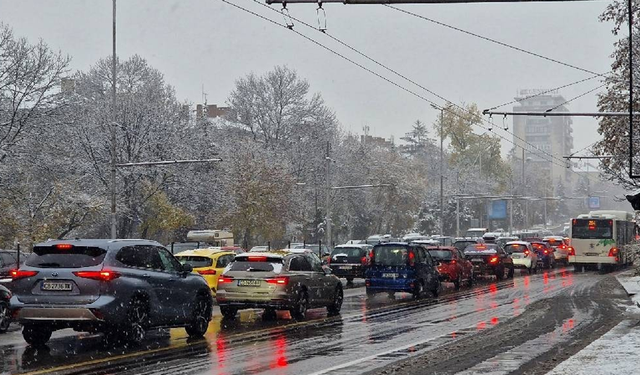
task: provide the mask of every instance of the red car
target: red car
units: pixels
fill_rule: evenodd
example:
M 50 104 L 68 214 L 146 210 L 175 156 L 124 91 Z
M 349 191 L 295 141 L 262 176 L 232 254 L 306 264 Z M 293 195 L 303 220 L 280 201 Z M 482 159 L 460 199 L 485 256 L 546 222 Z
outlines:
M 462 252 L 453 246 L 448 247 L 444 247 L 428 247 L 427 249 L 432 258 L 438 263 L 437 269 L 440 275 L 441 281 L 446 281 L 453 282 L 456 289 L 459 289 L 463 282 L 466 282 L 468 286 L 472 286 L 474 278 L 472 263 L 464 256 Z

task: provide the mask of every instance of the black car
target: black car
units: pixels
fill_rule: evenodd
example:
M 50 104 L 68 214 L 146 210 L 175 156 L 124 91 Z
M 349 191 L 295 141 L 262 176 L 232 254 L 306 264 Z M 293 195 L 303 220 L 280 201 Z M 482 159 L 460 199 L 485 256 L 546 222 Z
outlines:
M 457 239 L 453 244 L 453 245 L 456 249 L 460 251 L 464 251 L 468 246 L 473 245 L 480 243 L 481 243 L 481 241 L 472 239 Z
M 328 260 L 328 264 L 331 268 L 333 274 L 340 278 L 346 278 L 348 282 L 352 282 L 354 278 L 364 278 L 364 271 L 369 262 L 369 252 L 372 246 L 368 245 L 338 245 L 332 252 Z
M 495 275 L 498 280 L 502 280 L 505 276 L 509 278 L 513 277 L 514 273 L 514 267 L 512 258 L 505 252 L 503 248 L 496 244 L 473 244 L 466 247 L 464 251 L 465 256 L 473 263 L 474 275 L 478 276 L 483 275 L 490 276 Z
M 532 247 L 537 254 L 538 258 L 539 268 L 545 268 L 550 269 L 555 267 L 554 249 L 546 243 L 541 241 L 533 241 L 531 243 Z
M 18 252 L 15 250 L 0 250 L 0 279 L 10 278 L 10 270 L 17 268 L 18 259 Z M 29 256 L 21 252 L 20 255 L 20 264 L 23 264 L 26 259 Z
M 9 302 L 11 298 L 11 292 L 4 286 L 0 285 L 0 333 L 4 333 L 7 331 L 10 324 L 10 319 Z
M 155 241 L 139 240 L 58 240 L 41 243 L 34 246 L 33 253 L 20 268 L 12 273 L 11 291 L 13 295 L 10 304 L 12 315 L 23 327 L 23 336 L 26 342 L 34 346 L 44 345 L 49 339 L 53 331 L 70 327 L 78 331 L 103 332 L 107 341 L 125 341 L 136 344 L 143 340 L 147 329 L 158 327 L 185 327 L 189 336 L 198 337 L 204 335 L 211 319 L 213 302 L 210 288 L 201 275 L 193 273 L 190 265 L 183 266 L 168 250 Z

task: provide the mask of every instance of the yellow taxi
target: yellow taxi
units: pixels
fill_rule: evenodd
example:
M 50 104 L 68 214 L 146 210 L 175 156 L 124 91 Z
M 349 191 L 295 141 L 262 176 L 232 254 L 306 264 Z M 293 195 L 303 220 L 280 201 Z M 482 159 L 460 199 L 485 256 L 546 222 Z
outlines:
M 193 268 L 193 272 L 197 272 L 204 277 L 212 291 L 214 297 L 217 290 L 219 276 L 222 274 L 227 265 L 233 261 L 236 255 L 234 251 L 225 250 L 218 247 L 203 248 L 184 251 L 174 255 L 183 264 L 190 264 Z

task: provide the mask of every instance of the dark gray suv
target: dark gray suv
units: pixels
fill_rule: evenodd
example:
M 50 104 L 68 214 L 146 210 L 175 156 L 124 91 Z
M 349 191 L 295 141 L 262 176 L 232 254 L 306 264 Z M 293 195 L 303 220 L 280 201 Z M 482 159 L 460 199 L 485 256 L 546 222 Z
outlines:
M 211 319 L 213 302 L 210 290 L 202 276 L 192 273 L 191 266 L 182 266 L 169 251 L 157 242 L 144 240 L 56 240 L 35 245 L 32 254 L 20 269 L 12 271 L 12 281 L 10 285 L 13 295 L 10 302 L 13 316 L 23 327 L 23 336 L 26 342 L 34 346 L 45 345 L 54 330 L 72 328 L 78 331 L 103 332 L 107 340 L 123 340 L 130 343 L 138 343 L 143 340 L 147 329 L 154 327 L 185 327 L 189 336 L 203 336 Z

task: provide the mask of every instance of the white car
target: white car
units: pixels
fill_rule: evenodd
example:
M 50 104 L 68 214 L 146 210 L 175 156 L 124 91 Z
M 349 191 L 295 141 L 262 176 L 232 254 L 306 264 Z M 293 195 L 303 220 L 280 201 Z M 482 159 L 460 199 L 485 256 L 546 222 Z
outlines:
M 560 236 L 548 236 L 543 238 L 543 242 L 547 243 L 548 245 L 554 249 L 554 258 L 556 263 L 563 263 L 566 265 L 568 264 L 568 260 L 570 249 L 569 243 L 564 237 Z
M 527 269 L 530 274 L 537 272 L 537 264 L 538 258 L 537 254 L 533 249 L 529 242 L 521 241 L 512 241 L 505 244 L 505 251 L 510 254 L 513 261 L 514 268 Z

